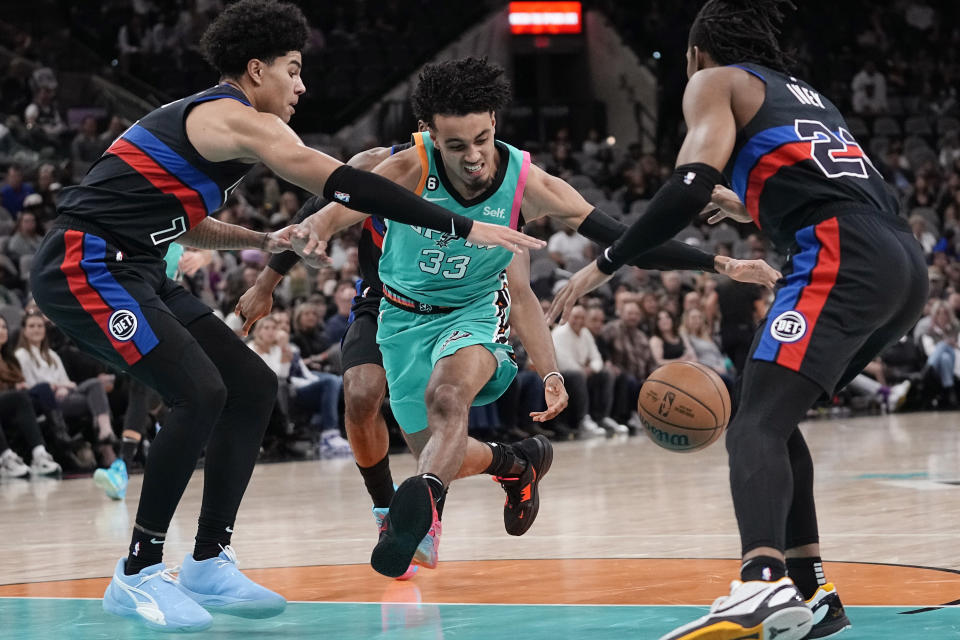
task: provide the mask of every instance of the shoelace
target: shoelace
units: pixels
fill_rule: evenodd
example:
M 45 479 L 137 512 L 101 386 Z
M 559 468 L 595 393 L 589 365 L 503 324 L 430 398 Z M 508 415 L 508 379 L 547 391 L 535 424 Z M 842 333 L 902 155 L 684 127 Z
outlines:
M 227 546 L 219 545 L 222 551 L 227 556 L 227 560 L 218 556 L 217 561 L 218 567 L 223 567 L 231 564 L 238 565 L 238 557 L 236 552 L 232 546 L 228 544 Z
M 177 575 L 181 568 L 179 564 L 175 566 L 167 568 L 144 576 L 136 586 L 138 588 L 140 587 L 150 580 L 158 577 L 167 582 L 174 584 L 179 584 L 179 579 Z

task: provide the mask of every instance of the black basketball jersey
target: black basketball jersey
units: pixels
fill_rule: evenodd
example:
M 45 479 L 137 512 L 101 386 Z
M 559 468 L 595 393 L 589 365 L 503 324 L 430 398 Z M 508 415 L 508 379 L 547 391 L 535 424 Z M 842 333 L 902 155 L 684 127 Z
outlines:
M 734 150 L 724 172 L 732 188 L 744 203 L 751 217 L 782 252 L 793 244 L 795 231 L 836 215 L 845 206 L 875 209 L 879 215 L 897 216 L 900 207 L 879 172 L 850 132 L 840 112 L 830 101 L 801 80 L 759 65 L 746 63 L 734 65 L 761 79 L 766 84 L 766 94 L 762 106 L 746 126 L 738 132 Z
M 210 162 L 202 157 L 188 140 L 185 129 L 185 120 L 191 109 L 199 103 L 220 99 L 233 99 L 250 106 L 242 91 L 226 84 L 222 84 L 155 109 L 122 133 L 92 166 L 79 185 L 64 189 L 57 212 L 73 216 L 104 230 L 109 239 L 131 255 L 164 255 L 168 244 L 222 206 L 223 202 L 253 165 L 242 161 Z

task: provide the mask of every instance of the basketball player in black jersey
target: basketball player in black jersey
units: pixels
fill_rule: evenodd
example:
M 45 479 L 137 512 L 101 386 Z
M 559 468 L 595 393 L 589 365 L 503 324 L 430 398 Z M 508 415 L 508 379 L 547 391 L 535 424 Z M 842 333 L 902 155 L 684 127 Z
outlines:
M 882 349 L 905 334 L 920 317 L 927 295 L 926 269 L 921 248 L 898 213 L 897 201 L 848 129 L 841 114 L 826 97 L 790 73 L 776 38 L 783 0 L 711 0 L 702 7 L 690 31 L 687 53 L 689 83 L 684 92 L 683 108 L 688 130 L 677 160 L 677 169 L 638 221 L 594 263 L 581 270 L 555 302 L 552 312 L 567 311 L 578 298 L 604 281 L 631 256 L 679 232 L 709 201 L 716 185 L 726 181 L 736 194 L 723 213 L 739 220 L 753 220 L 790 259 L 766 322 L 758 329 L 741 383 L 738 409 L 727 434 L 731 488 L 742 541 L 741 582 L 734 583 L 730 596 L 717 601 L 707 616 L 667 634 L 662 640 L 745 638 L 792 640 L 829 637 L 850 626 L 835 589 L 823 579 L 814 501 L 812 459 L 797 425 L 817 398 L 847 384 Z
M 252 471 L 275 395 L 277 378 L 208 308 L 165 277 L 163 255 L 172 240 L 197 248 L 226 249 L 258 248 L 274 252 L 289 248 L 293 227 L 265 235 L 210 218 L 255 162 L 262 161 L 285 180 L 359 210 L 393 217 L 513 250 L 544 244 L 517 232 L 455 216 L 377 176 L 356 170 L 305 146 L 287 125 L 305 88 L 300 76 L 302 48 L 308 36 L 307 23 L 297 6 L 272 0 L 241 0 L 219 15 L 204 34 L 200 47 L 221 76 L 219 85 L 151 111 L 116 139 L 78 186 L 63 191 L 56 222 L 38 250 L 31 275 L 32 292 L 44 313 L 83 349 L 123 369 L 161 393 L 172 410 L 150 453 L 128 556 L 120 560 L 102 604 L 111 613 L 143 620 L 150 628 L 185 631 L 204 629 L 212 622 L 205 608 L 250 617 L 265 617 L 283 612 L 285 599 L 245 578 L 237 569 L 230 541 L 238 508 Z M 188 555 L 177 582 L 162 563 L 162 550 L 169 522 L 204 447 L 206 452 L 204 493 L 194 554 Z

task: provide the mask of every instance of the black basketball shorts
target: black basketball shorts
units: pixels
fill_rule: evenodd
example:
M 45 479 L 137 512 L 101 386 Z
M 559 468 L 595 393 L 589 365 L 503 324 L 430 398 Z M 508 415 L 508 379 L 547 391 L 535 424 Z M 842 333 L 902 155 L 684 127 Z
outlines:
M 44 314 L 82 349 L 123 370 L 128 370 L 164 340 L 164 335 L 154 329 L 156 314 L 172 314 L 184 325 L 210 312 L 210 308 L 165 276 L 164 260 L 148 256 L 127 256 L 102 237 L 82 230 L 55 227 L 47 233 L 34 259 L 30 278 L 34 298 Z
M 354 300 L 349 323 L 341 344 L 341 367 L 343 375 L 350 368 L 364 364 L 375 364 L 383 368 L 382 355 L 376 340 L 378 324 L 379 307 L 381 296 L 377 295 L 369 295 L 365 297 L 357 296 Z
M 831 218 L 799 230 L 782 281 L 765 322 L 756 333 L 751 354 L 753 360 L 768 361 L 805 375 L 831 394 L 855 377 L 880 351 L 910 330 L 922 313 L 927 296 L 927 274 L 922 248 L 902 221 L 872 213 L 857 212 Z

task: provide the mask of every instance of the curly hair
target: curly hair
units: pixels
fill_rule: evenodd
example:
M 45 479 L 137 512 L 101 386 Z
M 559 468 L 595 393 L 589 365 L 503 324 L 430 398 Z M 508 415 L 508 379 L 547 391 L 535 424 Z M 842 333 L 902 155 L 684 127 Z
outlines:
M 223 11 L 210 25 L 201 38 L 200 45 L 205 59 L 224 76 L 235 77 L 243 74 L 250 59 L 256 58 L 269 64 L 278 57 L 292 51 L 300 51 L 308 40 L 309 28 L 305 17 L 297 5 L 273 0 L 240 0 Z
M 511 86 L 502 67 L 483 58 L 468 57 L 460 59 L 425 65 L 420 72 L 417 85 L 411 96 L 411 103 L 415 117 L 432 126 L 435 115 L 461 116 L 474 113 L 498 111 L 510 102 Z
M 739 62 L 751 62 L 760 64 L 785 72 L 793 61 L 790 56 L 781 50 L 777 38 L 780 32 L 779 25 L 785 17 L 780 5 L 794 10 L 795 6 L 790 0 L 708 0 L 700 10 L 690 30 L 689 44 L 709 53 L 720 64 L 733 64 Z

